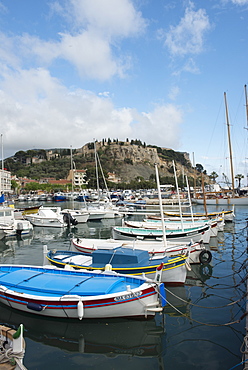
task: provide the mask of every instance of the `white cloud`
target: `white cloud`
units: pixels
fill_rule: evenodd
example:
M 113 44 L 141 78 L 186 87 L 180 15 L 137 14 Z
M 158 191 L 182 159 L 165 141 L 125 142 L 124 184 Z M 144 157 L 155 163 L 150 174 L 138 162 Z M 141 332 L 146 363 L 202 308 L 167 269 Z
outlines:
M 203 50 L 204 38 L 205 34 L 210 28 L 210 23 L 207 15 L 205 9 L 200 9 L 197 11 L 194 10 L 194 5 L 191 1 L 186 9 L 184 17 L 181 19 L 180 23 L 176 26 L 170 26 L 170 31 L 166 34 L 166 38 L 165 43 L 168 48 L 170 53 L 174 56 L 184 56 L 188 54 L 200 54 Z
M 142 17 L 141 13 L 135 10 L 133 2 L 129 0 L 86 0 L 70 0 L 69 2 L 71 6 L 71 11 L 73 19 L 77 22 L 78 26 L 82 26 L 91 32 L 91 30 L 97 31 L 100 34 L 111 39 L 118 37 L 126 37 L 135 36 L 138 34 L 142 33 L 146 25 L 145 21 Z
M 248 5 L 248 0 L 231 0 L 232 3 L 238 5 Z
M 136 138 L 148 143 L 175 148 L 179 147 L 180 127 L 182 116 L 180 109 L 172 104 L 156 106 L 153 111 L 140 113 L 136 109 L 124 108 L 116 109 L 108 91 L 109 87 L 102 87 L 102 93 L 95 93 L 79 88 L 67 88 L 59 79 L 55 78 L 49 70 L 53 63 L 60 59 L 73 66 L 83 78 L 88 78 L 94 80 L 107 81 L 114 76 L 123 77 L 131 63 L 129 58 L 121 54 L 118 43 L 126 38 L 139 36 L 145 30 L 146 24 L 140 13 L 136 11 L 131 0 L 71 0 L 66 2 L 67 8 L 62 8 L 61 3 L 54 2 L 52 7 L 50 17 L 58 14 L 66 16 L 66 20 L 72 21 L 66 31 L 62 25 L 59 29 L 64 31 L 48 41 L 28 33 L 16 36 L 8 36 L 0 33 L 0 104 L 2 133 L 4 137 L 4 157 L 12 155 L 18 150 L 25 150 L 35 148 L 73 147 L 77 148 L 92 140 L 113 137 L 122 140 Z M 174 98 L 178 92 L 174 89 Z
M 5 76 L 5 81 L 0 92 L 0 104 L 2 132 L 4 139 L 4 156 L 6 157 L 14 154 L 16 150 L 25 150 L 35 148 L 73 147 L 78 148 L 94 138 L 99 139 L 111 137 L 118 137 L 121 141 L 127 138 L 137 138 L 148 143 L 157 143 L 158 145 L 178 148 L 180 143 L 178 137 L 182 118 L 180 110 L 174 105 L 157 106 L 152 112 L 139 113 L 134 109 L 125 108 L 115 109 L 112 100 L 105 96 L 102 97 L 85 90 L 79 89 L 71 91 L 62 86 L 58 80 L 50 76 L 49 72 L 43 69 L 22 71 L 14 76 Z
M 157 105 L 154 110 L 148 113 L 144 112 L 141 114 L 136 113 L 134 116 L 138 123 L 135 124 L 133 128 L 133 133 L 135 138 L 139 138 L 150 144 L 155 143 L 163 147 L 167 147 L 172 148 L 176 150 L 180 147 L 180 128 L 182 121 L 182 113 L 179 108 L 172 104 Z
M 135 10 L 134 6 L 130 0 L 96 0 L 70 0 L 66 2 L 67 7 L 63 9 L 60 4 L 54 2 L 52 8 L 53 14 L 57 13 L 66 15 L 71 14 L 69 27 L 70 31 L 65 31 L 58 34 L 59 38 L 47 41 L 35 36 L 28 34 L 24 34 L 20 36 L 12 37 L 1 35 L 0 40 L 0 57 L 6 63 L 10 65 L 18 62 L 20 67 L 26 63 L 35 67 L 48 67 L 57 59 L 61 59 L 67 62 L 77 70 L 81 78 L 89 78 L 102 81 L 108 80 L 115 76 L 123 78 L 126 72 L 131 66 L 130 56 L 126 55 L 122 55 L 121 50 L 118 45 L 123 39 L 131 37 L 136 37 L 142 33 L 146 27 L 146 23 L 139 12 Z
M 170 95 L 168 95 L 171 100 L 175 100 L 179 94 L 180 92 L 180 88 L 178 86 L 174 86 L 170 89 L 169 94 Z

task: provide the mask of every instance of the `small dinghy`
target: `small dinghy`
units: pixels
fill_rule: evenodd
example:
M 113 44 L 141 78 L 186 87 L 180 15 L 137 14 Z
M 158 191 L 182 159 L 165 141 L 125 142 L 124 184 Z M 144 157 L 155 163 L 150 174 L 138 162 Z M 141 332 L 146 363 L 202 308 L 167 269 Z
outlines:
M 0 300 L 2 303 L 19 310 L 44 316 L 73 319 L 74 318 L 100 318 L 123 317 L 141 317 L 146 318 L 162 311 L 163 307 L 166 303 L 164 285 L 160 283 L 161 277 L 161 271 L 157 270 L 156 282 L 144 277 L 139 277 L 117 274 L 112 271 L 99 272 L 79 271 L 51 268 L 47 266 L 0 265 Z

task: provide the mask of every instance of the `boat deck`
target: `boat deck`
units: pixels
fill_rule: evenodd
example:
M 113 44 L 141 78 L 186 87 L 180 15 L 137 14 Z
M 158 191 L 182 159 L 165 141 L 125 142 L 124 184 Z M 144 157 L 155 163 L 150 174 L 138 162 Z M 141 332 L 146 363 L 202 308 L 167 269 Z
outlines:
M 144 281 L 134 280 L 118 276 L 104 274 L 104 280 L 102 274 L 70 271 L 48 269 L 40 270 L 38 269 L 34 270 L 22 268 L 8 271 L 3 271 L 0 267 L 0 284 L 8 288 L 17 292 L 39 296 L 51 296 L 49 297 L 68 295 L 95 296 L 115 293 L 127 290 L 127 284 L 134 288 L 140 285 Z

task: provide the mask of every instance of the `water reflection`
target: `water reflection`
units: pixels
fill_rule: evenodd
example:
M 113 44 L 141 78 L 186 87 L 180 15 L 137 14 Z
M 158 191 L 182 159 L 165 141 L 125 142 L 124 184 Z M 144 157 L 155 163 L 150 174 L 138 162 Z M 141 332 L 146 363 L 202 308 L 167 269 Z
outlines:
M 121 354 L 125 354 L 135 356 L 158 356 L 162 350 L 162 336 L 165 335 L 162 323 L 154 319 L 146 321 L 118 319 L 102 320 L 69 320 L 61 320 L 41 317 L 25 313 L 19 313 L 19 312 L 1 305 L 0 308 L 1 313 L 0 318 L 2 324 L 8 324 L 15 328 L 19 327 L 19 323 L 23 323 L 25 330 L 25 337 L 47 345 L 60 348 L 67 351 L 85 353 L 104 354 L 113 356 Z
M 206 265 L 198 264 L 194 264 L 196 265 L 191 265 L 191 271 L 188 271 L 187 274 L 185 285 L 189 286 L 193 286 L 204 287 L 207 280 L 211 278 L 213 272 L 213 268 L 211 264 L 204 264 Z
M 230 326 L 222 326 L 238 319 L 245 313 L 246 282 L 242 280 L 246 275 L 247 241 L 247 213 L 243 206 L 236 210 L 235 223 L 226 223 L 224 233 L 218 233 L 217 238 L 211 238 L 209 245 L 213 256 L 210 266 L 193 265 L 188 273 L 185 286 L 175 287 L 168 287 L 167 296 L 168 303 L 162 316 L 157 315 L 155 319 L 150 321 L 124 320 L 101 320 L 68 322 L 19 313 L 6 307 L 0 307 L 0 322 L 17 327 L 23 321 L 26 329 L 27 349 L 24 363 L 29 369 L 38 370 L 46 368 L 55 370 L 92 368 L 111 369 L 168 369 L 166 370 L 182 369 L 186 370 L 211 369 L 217 370 L 228 369 L 240 362 L 242 358 L 240 350 L 245 333 L 245 320 Z M 9 240 L 0 242 L 0 256 L 6 254 L 1 260 L 4 263 L 43 264 L 42 245 L 47 244 L 49 249 L 68 249 L 72 233 L 78 237 L 107 238 L 111 235 L 111 227 L 122 220 L 105 220 L 100 222 L 89 222 L 66 230 L 35 228 L 32 238 L 28 240 Z
M 169 286 L 165 287 L 166 291 L 166 294 L 167 304 L 164 308 L 163 312 L 168 315 L 174 317 L 179 317 L 183 315 L 190 317 L 190 301 L 187 296 L 186 286 L 172 286 L 168 287 Z

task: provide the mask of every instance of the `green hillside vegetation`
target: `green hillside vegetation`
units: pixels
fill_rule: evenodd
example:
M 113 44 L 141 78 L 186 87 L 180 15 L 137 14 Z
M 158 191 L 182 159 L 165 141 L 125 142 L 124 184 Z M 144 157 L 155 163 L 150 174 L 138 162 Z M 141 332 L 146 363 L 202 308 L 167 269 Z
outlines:
M 70 149 L 53 149 L 49 150 L 39 149 L 24 151 L 18 151 L 14 156 L 9 158 L 4 161 L 6 168 L 19 178 L 25 177 L 39 181 L 45 178 L 53 178 L 57 180 L 67 178 L 71 167 L 71 153 Z M 96 151 L 106 179 L 107 173 L 111 172 L 122 178 L 123 173 L 131 175 L 126 182 L 117 185 L 120 188 L 152 188 L 156 187 L 154 168 L 154 163 L 144 162 L 138 165 L 134 163 L 134 158 L 124 158 L 124 160 L 117 159 L 112 144 L 122 146 L 126 143 L 117 139 L 112 141 L 103 139 L 100 148 Z M 164 164 L 161 168 L 161 184 L 175 184 L 172 164 L 172 160 L 184 167 L 192 171 L 193 170 L 190 162 L 183 153 L 177 152 L 171 149 L 168 149 L 147 145 L 139 140 L 131 140 L 129 144 L 145 149 L 148 148 L 155 148 L 159 157 L 163 160 Z M 94 143 L 89 143 L 84 146 L 88 150 L 83 154 L 77 149 L 72 150 L 74 167 L 78 170 L 83 169 L 87 170 L 87 178 L 89 182 L 89 187 L 96 187 L 95 162 Z M 116 187 L 116 184 L 108 183 L 108 186 Z M 193 179 L 189 177 L 189 182 L 193 185 Z M 99 180 L 103 182 L 100 175 Z M 166 171 L 166 176 L 162 170 Z

